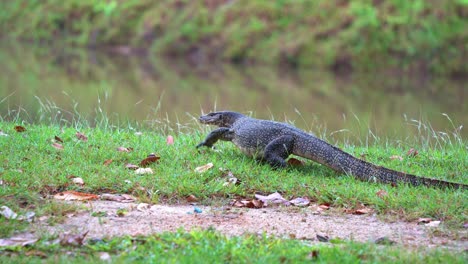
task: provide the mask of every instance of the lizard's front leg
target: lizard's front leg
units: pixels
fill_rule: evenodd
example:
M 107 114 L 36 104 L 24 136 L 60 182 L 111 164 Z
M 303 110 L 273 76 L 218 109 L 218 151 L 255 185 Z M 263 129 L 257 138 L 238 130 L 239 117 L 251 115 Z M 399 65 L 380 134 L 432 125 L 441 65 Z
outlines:
M 219 140 L 227 141 L 231 141 L 233 138 L 234 132 L 231 128 L 221 127 L 210 132 L 203 142 L 199 143 L 196 147 L 199 148 L 203 146 L 210 147 L 211 147 Z

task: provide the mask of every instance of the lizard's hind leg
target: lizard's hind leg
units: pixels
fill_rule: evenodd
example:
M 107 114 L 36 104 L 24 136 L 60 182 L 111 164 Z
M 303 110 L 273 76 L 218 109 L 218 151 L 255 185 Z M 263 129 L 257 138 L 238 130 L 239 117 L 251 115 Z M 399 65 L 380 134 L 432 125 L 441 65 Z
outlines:
M 268 143 L 265 149 L 263 157 L 265 161 L 275 168 L 282 167 L 288 166 L 286 160 L 292 152 L 294 142 L 294 138 L 291 136 L 281 136 Z

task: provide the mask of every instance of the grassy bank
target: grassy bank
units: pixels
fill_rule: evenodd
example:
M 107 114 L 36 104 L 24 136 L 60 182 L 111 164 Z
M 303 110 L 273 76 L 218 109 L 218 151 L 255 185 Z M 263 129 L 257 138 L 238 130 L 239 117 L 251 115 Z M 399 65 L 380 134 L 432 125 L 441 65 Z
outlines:
M 78 122 L 64 126 L 54 125 L 29 125 L 18 120 L 14 122 L 0 122 L 0 156 L 2 163 L 0 170 L 0 194 L 1 206 L 6 205 L 19 214 L 34 210 L 37 217 L 48 216 L 52 225 L 77 208 L 52 201 L 49 196 L 65 190 L 73 190 L 95 194 L 108 193 L 127 193 L 138 197 L 140 201 L 152 203 L 186 203 L 186 199 L 190 194 L 196 196 L 202 204 L 228 204 L 231 198 L 240 197 L 251 198 L 256 193 L 266 194 L 278 191 L 286 198 L 304 196 L 318 203 L 329 203 L 332 208 L 344 211 L 365 207 L 373 209 L 380 217 L 413 221 L 420 217 L 428 217 L 442 221 L 442 227 L 450 229 L 459 228 L 466 222 L 467 192 L 460 190 L 443 190 L 423 187 L 395 186 L 363 182 L 346 175 L 338 175 L 326 168 L 309 162 L 304 166 L 280 170 L 273 170 L 244 156 L 229 143 L 219 144 L 218 151 L 206 150 L 199 152 L 193 147 L 205 136 L 206 129 L 198 128 L 190 134 L 174 134 L 174 144 L 168 146 L 166 135 L 158 129 L 136 129 L 129 125 L 125 128 L 117 128 L 103 121 L 98 128 L 91 128 L 84 123 Z M 76 262 L 97 260 L 102 252 L 110 252 L 114 261 L 147 261 L 148 252 L 152 252 L 150 258 L 195 262 L 199 260 L 245 262 L 255 259 L 259 263 L 320 261 L 325 262 L 340 260 L 345 263 L 359 261 L 386 262 L 436 263 L 440 262 L 463 263 L 463 256 L 440 251 L 415 252 L 401 247 L 383 246 L 345 242 L 339 246 L 310 246 L 305 241 L 252 236 L 226 237 L 212 231 L 195 231 L 188 233 L 182 231 L 177 233 L 167 233 L 144 238 L 115 238 L 111 240 L 89 242 L 83 247 L 73 249 L 49 244 L 51 237 L 45 236 L 31 247 L 2 249 L 0 256 L 1 261 L 37 261 L 45 256 L 51 261 L 72 261 Z M 368 161 L 398 170 L 467 184 L 467 160 L 466 143 L 456 134 L 452 136 L 426 137 L 422 134 L 419 142 L 387 142 L 366 147 L 345 145 L 341 147 L 356 156 L 365 157 Z M 160 160 L 149 165 L 155 174 L 136 175 L 134 171 L 124 168 L 127 163 L 137 164 L 151 153 L 156 153 Z M 0 237 L 7 237 L 26 228 L 29 223 L 9 220 L 0 216 Z M 214 163 L 214 168 L 202 174 L 196 173 L 193 169 L 210 162 Z M 226 172 L 230 172 L 241 181 L 239 185 L 226 184 Z M 409 158 L 406 153 L 410 147 L 416 148 L 420 154 Z M 74 177 L 82 178 L 85 184 L 81 185 L 71 182 Z M 22 125 L 26 131 L 16 132 L 16 125 Z M 118 151 L 118 147 L 132 148 L 130 152 Z M 402 156 L 404 160 L 391 159 L 392 154 Z M 77 138 L 76 131 L 80 132 L 88 138 Z M 63 256 L 64 251 L 74 253 Z
M 276 64 L 284 63 L 297 66 L 327 67 L 337 69 L 372 69 L 376 67 L 396 66 L 405 68 L 416 67 L 447 74 L 462 74 L 467 72 L 466 19 L 468 15 L 468 5 L 465 0 L 417 1 L 386 0 L 382 1 L 355 0 L 351 1 L 332 0 L 316 1 L 250 1 L 246 0 L 228 1 L 175 1 L 171 0 L 155 1 L 146 0 L 116 1 L 83 1 L 79 0 L 61 1 L 54 0 L 38 1 L 5 1 L 0 12 L 0 31 L 3 36 L 38 42 L 62 41 L 74 45 L 99 47 L 106 46 L 126 46 L 138 50 L 148 50 L 153 54 L 188 55 L 198 62 L 205 63 L 209 60 L 228 60 L 236 62 L 250 62 Z

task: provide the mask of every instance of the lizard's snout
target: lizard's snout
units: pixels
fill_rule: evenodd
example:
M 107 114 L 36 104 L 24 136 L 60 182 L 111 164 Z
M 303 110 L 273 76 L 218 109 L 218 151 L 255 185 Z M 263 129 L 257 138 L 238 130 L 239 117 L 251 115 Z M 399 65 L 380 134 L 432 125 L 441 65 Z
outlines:
M 213 118 L 212 118 L 208 116 L 204 115 L 205 116 L 200 116 L 199 118 L 199 122 L 203 124 L 205 124 L 209 123 L 213 121 Z

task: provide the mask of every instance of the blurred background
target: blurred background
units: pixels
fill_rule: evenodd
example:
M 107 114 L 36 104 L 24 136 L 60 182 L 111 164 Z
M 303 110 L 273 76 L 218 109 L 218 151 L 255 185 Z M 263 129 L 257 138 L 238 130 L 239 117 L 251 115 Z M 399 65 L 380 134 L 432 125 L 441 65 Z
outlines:
M 123 124 L 137 123 L 141 125 L 179 132 L 192 128 L 196 117 L 204 112 L 228 109 L 250 114 L 256 117 L 288 122 L 331 139 L 345 138 L 360 141 L 369 136 L 402 139 L 421 134 L 421 125 L 436 133 L 455 133 L 464 137 L 468 135 L 463 125 L 468 122 L 467 84 L 468 76 L 468 0 L 348 0 L 202 0 L 198 1 L 168 0 L 26 0 L 22 1 L 1 1 L 0 6 L 0 120 L 20 120 L 33 123 L 56 123 L 71 124 L 78 119 L 86 120 L 93 126 L 104 116 L 114 123 Z

